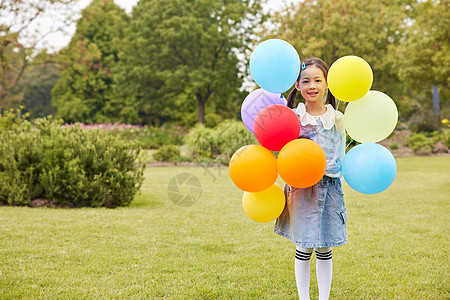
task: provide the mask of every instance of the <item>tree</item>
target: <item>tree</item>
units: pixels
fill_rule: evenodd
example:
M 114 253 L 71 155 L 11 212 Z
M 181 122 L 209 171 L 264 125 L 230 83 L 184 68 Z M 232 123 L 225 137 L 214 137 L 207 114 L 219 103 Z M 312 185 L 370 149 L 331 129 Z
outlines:
M 17 89 L 23 99 L 22 99 L 21 104 L 25 107 L 24 111 L 29 112 L 31 118 L 38 118 L 56 114 L 55 111 L 51 104 L 51 91 L 60 77 L 60 73 L 55 63 L 45 63 L 41 64 L 37 64 L 31 65 L 25 73 Z
M 161 123 L 173 120 L 181 121 L 184 115 L 197 111 L 199 123 L 205 123 L 205 111 L 210 110 L 211 113 L 235 117 L 235 112 L 227 109 L 235 110 L 237 106 L 232 104 L 242 83 L 237 55 L 244 52 L 251 40 L 251 34 L 263 18 L 261 11 L 261 0 L 195 0 L 191 1 L 177 0 L 162 1 L 152 0 L 141 0 L 133 10 L 131 23 L 126 34 L 127 39 L 120 54 L 120 66 L 116 72 L 117 76 L 116 94 L 127 104 L 127 116 L 133 121 L 142 120 L 147 123 Z
M 89 123 L 109 121 L 117 121 L 121 104 L 114 103 L 112 92 L 112 86 L 113 80 L 111 71 L 118 60 L 118 46 L 123 37 L 122 32 L 128 21 L 128 17 L 125 12 L 111 0 L 93 0 L 89 6 L 82 11 L 82 16 L 77 23 L 77 29 L 69 45 L 61 51 L 58 60 L 62 69 L 62 75 L 52 91 L 52 101 L 57 110 L 57 116 L 68 122 L 83 121 Z
M 22 93 L 14 93 L 27 68 L 32 64 L 42 63 L 40 61 L 33 58 L 38 50 L 38 44 L 50 33 L 61 30 L 65 26 L 53 26 L 43 32 L 38 28 L 40 17 L 53 10 L 58 11 L 58 16 L 64 20 L 66 25 L 71 23 L 71 16 L 66 13 L 71 11 L 72 0 L 36 0 L 30 1 L 2 0 L 0 3 L 0 106 L 4 108 L 9 108 L 17 105 L 22 99 Z
M 343 56 L 350 55 L 360 56 L 371 65 L 374 75 L 374 83 L 372 88 L 388 93 L 392 97 L 402 94 L 402 88 L 399 82 L 397 71 L 391 66 L 395 60 L 395 48 L 401 42 L 405 28 L 406 13 L 411 7 L 412 0 L 377 1 L 365 0 L 356 1 L 350 0 L 304 0 L 292 4 L 273 17 L 273 22 L 278 25 L 266 38 L 275 36 L 284 38 L 295 46 L 302 59 L 313 56 L 319 57 L 331 65 L 334 61 Z
M 411 16 L 411 20 L 410 24 L 407 28 L 407 34 L 405 39 L 397 49 L 397 55 L 402 58 L 395 62 L 396 69 L 398 69 L 402 82 L 407 83 L 411 91 L 412 100 L 419 100 L 416 106 L 421 108 L 415 114 L 423 114 L 423 109 L 431 109 L 433 101 L 431 99 L 431 91 L 434 84 L 438 87 L 441 95 L 440 99 L 441 107 L 448 107 L 443 111 L 445 115 L 450 113 L 448 106 L 450 67 L 450 46 L 449 48 L 450 35 L 449 31 L 450 25 L 450 13 L 448 1 L 433 1 L 429 0 L 424 2 L 420 2 L 415 6 Z

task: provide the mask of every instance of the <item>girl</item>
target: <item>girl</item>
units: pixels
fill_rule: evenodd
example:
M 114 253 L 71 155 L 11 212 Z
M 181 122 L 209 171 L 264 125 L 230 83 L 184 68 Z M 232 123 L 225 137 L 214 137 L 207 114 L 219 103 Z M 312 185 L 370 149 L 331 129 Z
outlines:
M 288 185 L 284 186 L 287 202 L 284 210 L 275 223 L 274 232 L 289 239 L 297 246 L 295 258 L 295 275 L 300 300 L 309 299 L 310 265 L 309 261 L 314 248 L 316 254 L 317 262 L 316 269 L 319 292 L 319 299 L 328 299 L 330 293 L 332 274 L 332 255 L 331 247 L 344 245 L 347 241 L 346 222 L 346 212 L 341 185 L 341 166 L 345 151 L 345 132 L 343 124 L 343 114 L 335 109 L 335 100 L 333 95 L 329 92 L 326 80 L 328 72 L 328 66 L 320 58 L 310 58 L 302 62 L 299 76 L 291 93 L 288 98 L 288 107 L 294 108 L 297 91 L 300 91 L 306 103 L 300 103 L 295 111 L 299 118 L 301 129 L 299 138 L 311 139 L 320 145 L 326 154 L 327 166 L 324 177 L 314 186 L 306 188 L 296 188 Z M 323 102 L 326 96 L 326 104 Z

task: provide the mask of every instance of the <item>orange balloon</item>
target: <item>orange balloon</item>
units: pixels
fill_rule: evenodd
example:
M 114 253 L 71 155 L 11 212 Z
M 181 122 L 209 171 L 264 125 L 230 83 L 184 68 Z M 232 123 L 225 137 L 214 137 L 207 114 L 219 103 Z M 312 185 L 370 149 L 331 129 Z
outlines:
M 277 166 L 277 162 L 275 156 L 267 149 L 259 145 L 249 145 L 242 147 L 235 152 L 232 157 L 229 164 L 229 170 L 232 181 L 236 186 L 245 191 L 254 193 L 262 191 L 272 186 L 278 177 Z
M 282 179 L 288 184 L 294 187 L 300 188 L 304 188 L 312 186 L 321 180 L 326 170 L 326 157 L 324 152 L 320 146 L 312 140 L 306 139 L 296 139 L 286 144 L 279 153 L 277 160 L 277 165 L 278 171 Z

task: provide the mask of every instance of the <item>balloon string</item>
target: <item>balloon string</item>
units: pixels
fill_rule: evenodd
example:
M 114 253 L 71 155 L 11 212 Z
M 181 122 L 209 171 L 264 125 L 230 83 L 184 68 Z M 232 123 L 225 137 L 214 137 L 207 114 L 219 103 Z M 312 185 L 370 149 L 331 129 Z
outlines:
M 347 149 L 354 140 L 352 139 L 350 139 L 350 141 L 346 147 L 345 150 L 347 150 Z
M 337 101 L 338 101 L 337 104 L 336 110 L 340 109 L 339 108 L 339 106 L 341 102 L 338 98 Z

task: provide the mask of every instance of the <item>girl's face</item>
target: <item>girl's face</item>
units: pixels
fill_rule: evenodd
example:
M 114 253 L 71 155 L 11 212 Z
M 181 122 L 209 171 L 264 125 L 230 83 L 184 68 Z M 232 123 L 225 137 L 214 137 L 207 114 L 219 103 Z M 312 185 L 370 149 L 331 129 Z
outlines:
M 322 103 L 325 91 L 328 87 L 327 83 L 322 70 L 314 65 L 310 65 L 304 70 L 302 70 L 300 80 L 295 83 L 296 89 L 301 92 L 302 97 L 308 102 L 316 102 L 320 101 Z

